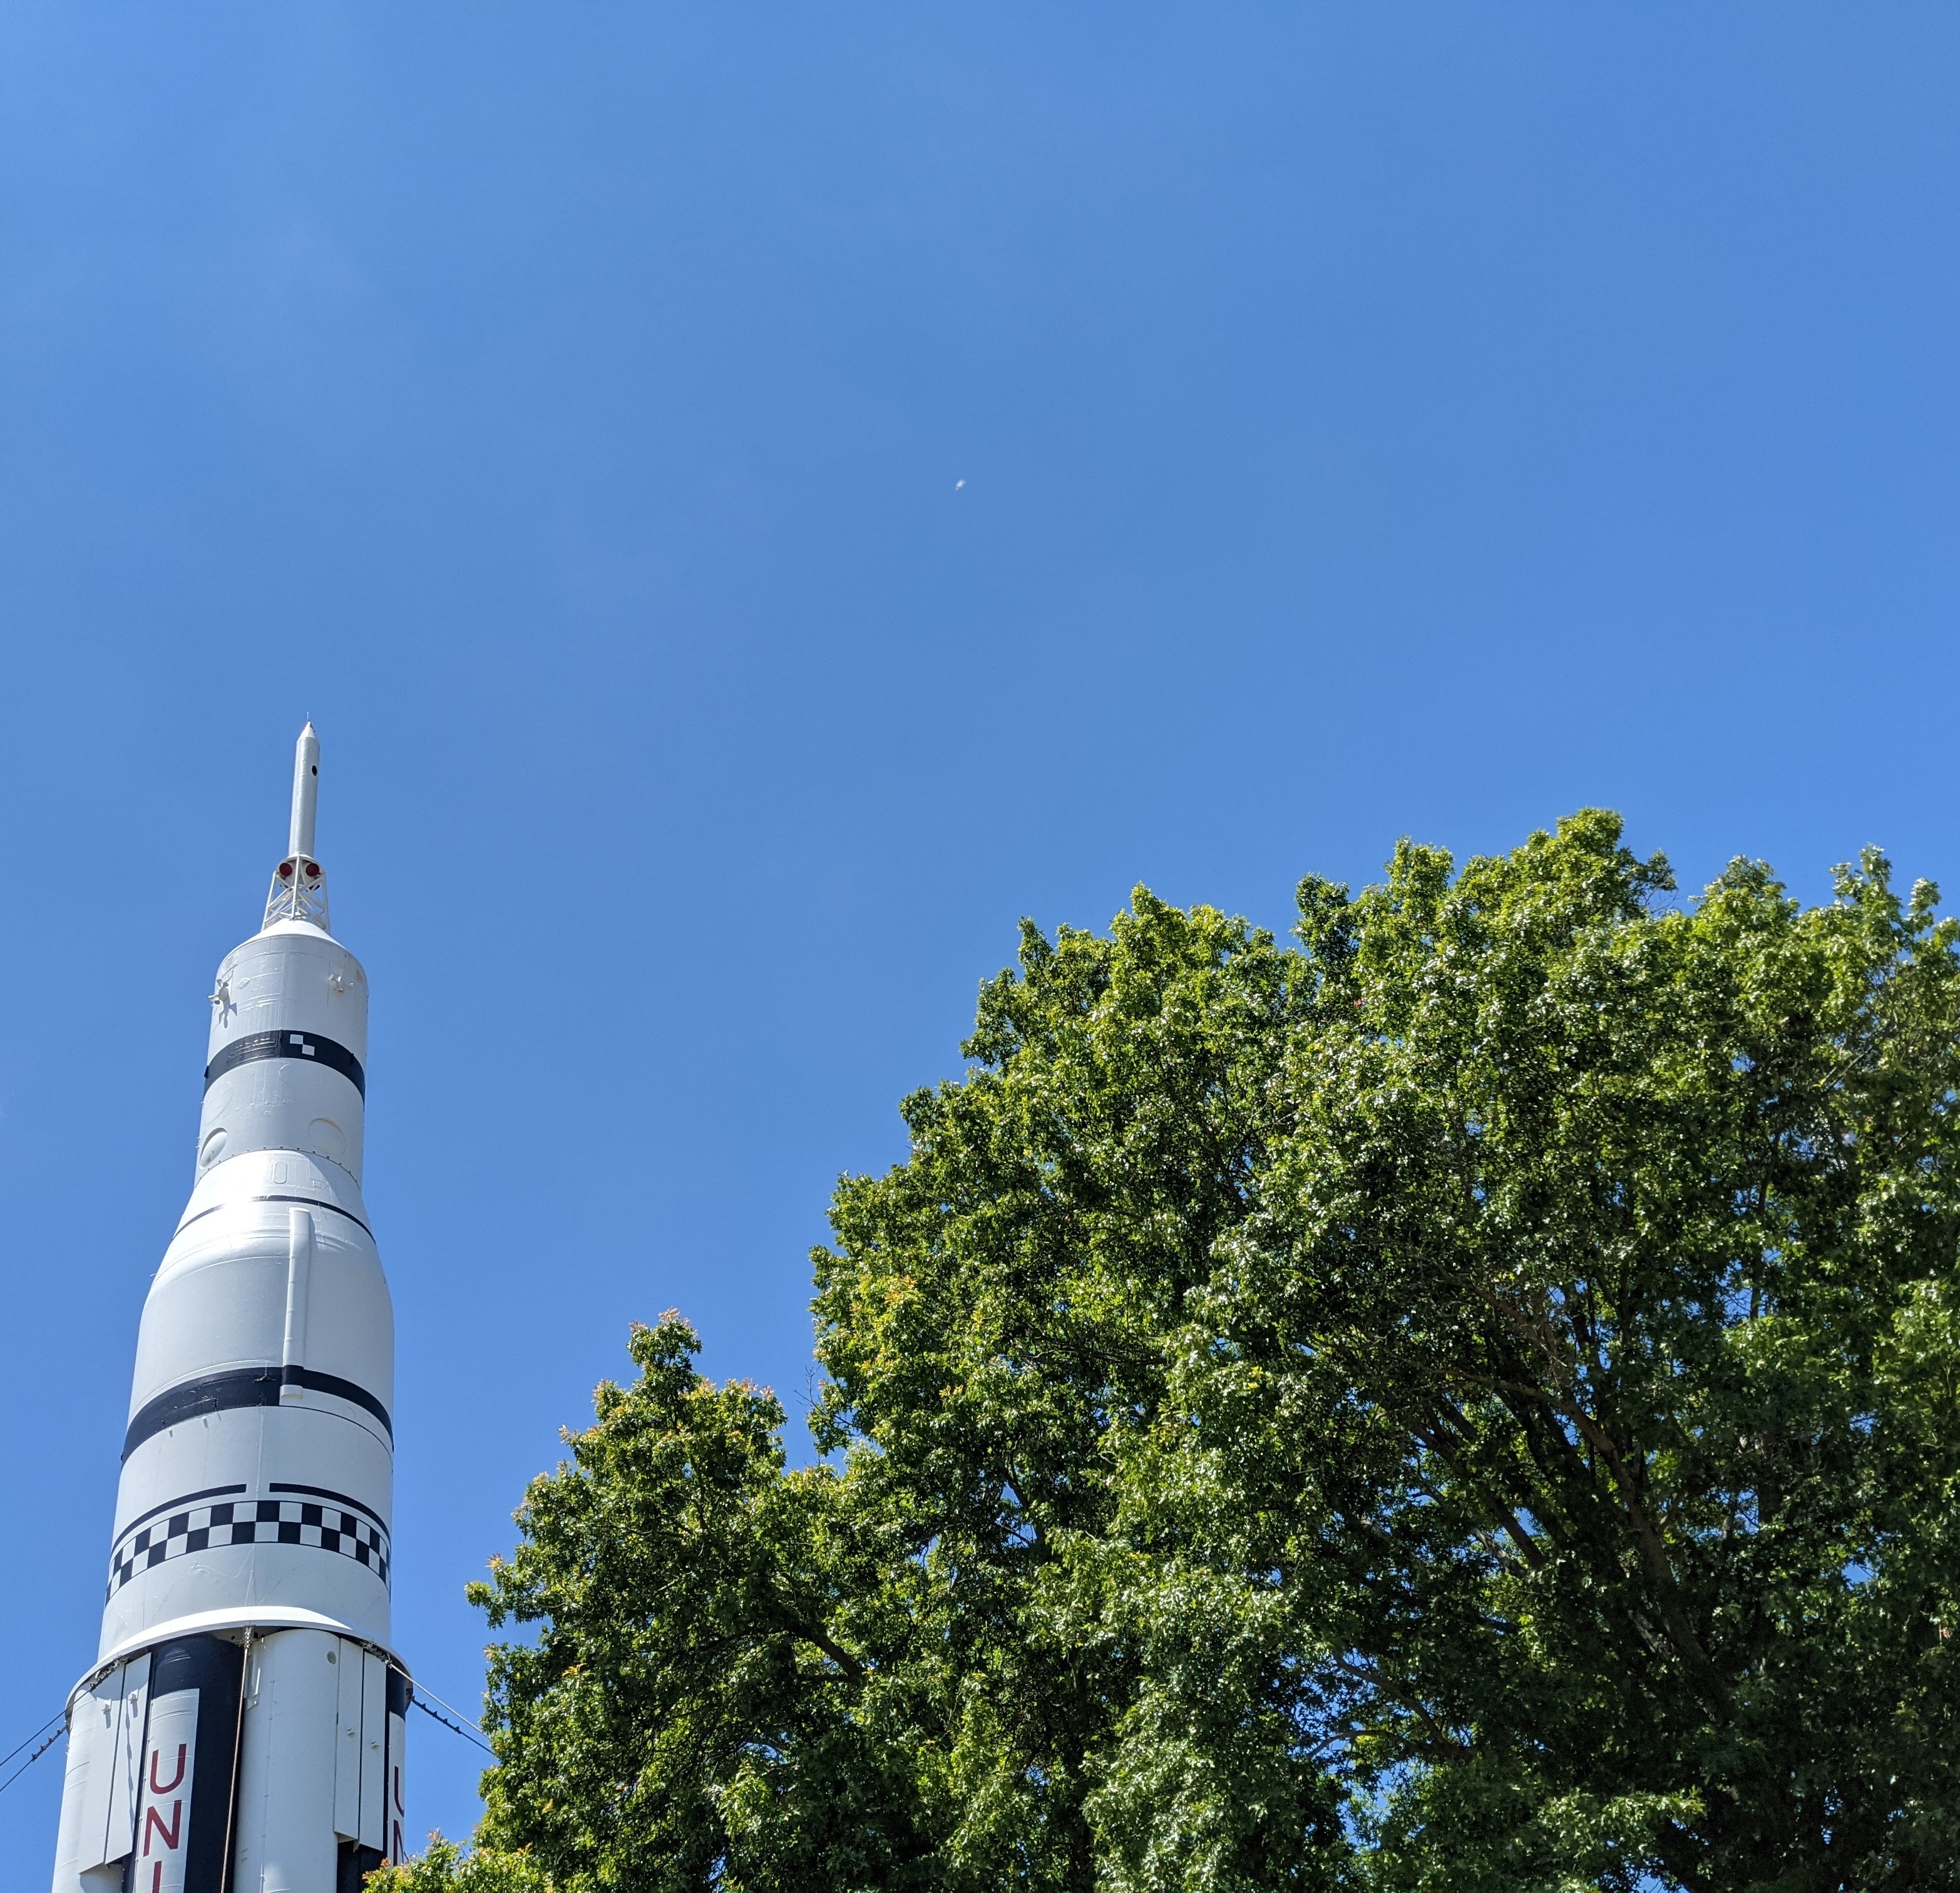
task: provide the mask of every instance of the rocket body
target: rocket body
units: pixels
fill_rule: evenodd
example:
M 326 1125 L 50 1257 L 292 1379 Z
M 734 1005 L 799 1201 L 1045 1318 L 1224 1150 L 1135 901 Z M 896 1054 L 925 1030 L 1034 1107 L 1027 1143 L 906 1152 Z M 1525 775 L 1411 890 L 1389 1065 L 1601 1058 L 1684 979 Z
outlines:
M 278 867 L 263 929 L 225 958 L 215 988 L 194 1186 L 147 1297 L 138 1343 L 96 1665 L 70 1701 L 68 1755 L 53 1893 L 349 1893 L 383 1857 L 402 1857 L 402 1771 L 409 1680 L 390 1646 L 393 1379 L 392 1306 L 361 1191 L 368 985 L 359 962 L 327 931 L 324 875 L 310 855 L 318 751 L 309 725 L 298 759 L 291 854 Z

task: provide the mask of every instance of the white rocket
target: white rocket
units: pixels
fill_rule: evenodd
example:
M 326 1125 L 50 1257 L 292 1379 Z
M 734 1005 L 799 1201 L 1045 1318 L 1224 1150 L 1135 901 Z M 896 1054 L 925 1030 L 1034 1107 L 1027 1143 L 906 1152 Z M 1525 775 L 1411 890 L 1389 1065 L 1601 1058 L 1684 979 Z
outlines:
M 140 1328 L 97 1662 L 73 1693 L 53 1893 L 350 1893 L 382 1859 L 403 1857 L 402 1764 L 409 1678 L 389 1644 L 393 1345 L 391 1302 L 361 1195 L 368 988 L 361 964 L 329 934 L 326 874 L 313 854 L 320 746 L 309 723 L 298 743 L 289 852 L 275 870 L 261 930 L 224 959 L 214 992 L 194 1188 L 148 1293 Z

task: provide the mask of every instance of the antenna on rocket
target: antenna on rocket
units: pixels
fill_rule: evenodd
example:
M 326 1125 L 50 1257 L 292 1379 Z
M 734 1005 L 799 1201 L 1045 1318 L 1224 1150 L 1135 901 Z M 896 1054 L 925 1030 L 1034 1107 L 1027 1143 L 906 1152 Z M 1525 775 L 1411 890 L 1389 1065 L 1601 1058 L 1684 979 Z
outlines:
M 318 794 L 320 744 L 310 718 L 301 733 L 296 746 L 288 854 L 275 870 L 266 907 L 263 927 L 282 921 L 303 921 L 329 932 L 326 876 L 314 854 Z

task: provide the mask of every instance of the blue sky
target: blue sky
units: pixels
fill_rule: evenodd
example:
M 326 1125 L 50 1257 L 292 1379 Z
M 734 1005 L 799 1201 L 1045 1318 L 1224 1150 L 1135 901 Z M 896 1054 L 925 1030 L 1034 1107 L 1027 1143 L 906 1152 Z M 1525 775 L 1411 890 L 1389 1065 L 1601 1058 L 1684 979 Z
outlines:
M 898 1160 L 902 1093 L 955 1073 L 977 983 L 1010 958 L 1018 917 L 1100 927 L 1138 882 L 1284 927 L 1302 872 L 1367 880 L 1403 832 L 1468 851 L 1503 848 L 1576 806 L 1610 804 L 1694 886 L 1738 852 L 1768 857 L 1806 897 L 1868 841 L 1917 873 L 1960 883 L 1952 778 L 1960 559 L 1960 15 L 1925 5 L 666 6 L 16 2 L 0 18 L 0 1168 L 8 1212 L 0 1387 L 11 1555 L 0 1567 L 0 1748 L 53 1710 L 92 1653 L 140 1302 L 189 1183 L 211 972 L 257 919 L 301 717 L 317 721 L 336 927 L 373 978 L 368 1195 L 399 1311 L 396 1637 L 434 1690 L 473 1703 L 485 1631 L 460 1596 L 622 1350 L 626 1324 L 678 1304 L 703 1327 L 710 1370 L 768 1379 L 800 1414 L 810 1374 L 807 1259 L 835 1177 Z M 413 1824 L 467 1830 L 478 1757 L 418 1720 Z M 0 1848 L 31 1882 L 51 1858 L 60 1763 L 52 1755 L 0 1800 Z

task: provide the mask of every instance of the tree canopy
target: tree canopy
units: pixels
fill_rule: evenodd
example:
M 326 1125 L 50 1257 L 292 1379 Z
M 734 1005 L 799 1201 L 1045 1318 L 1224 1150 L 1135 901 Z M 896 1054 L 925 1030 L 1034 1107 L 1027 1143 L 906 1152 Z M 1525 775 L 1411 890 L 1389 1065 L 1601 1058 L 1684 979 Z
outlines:
M 702 1378 L 678 1315 L 632 1335 L 633 1381 L 599 1389 L 595 1422 L 524 1497 L 520 1545 L 473 1594 L 513 1639 L 492 1651 L 487 1814 L 468 1859 L 446 1847 L 374 1882 L 401 1893 L 1198 1893 L 1901 1888 L 1960 1883 L 1960 1314 L 1954 1113 L 1960 1090 L 1960 956 L 1925 883 L 1901 899 L 1874 851 L 1809 908 L 1746 861 L 1682 902 L 1664 861 L 1635 859 L 1610 813 L 1585 811 L 1504 856 L 1468 861 L 1404 843 L 1379 887 L 1301 883 L 1297 943 L 1139 892 L 1106 936 L 1023 927 L 1019 966 L 985 985 L 963 1076 L 905 1100 L 911 1155 L 886 1176 L 844 1179 L 816 1263 L 816 1461 L 791 1467 L 773 1395 Z

